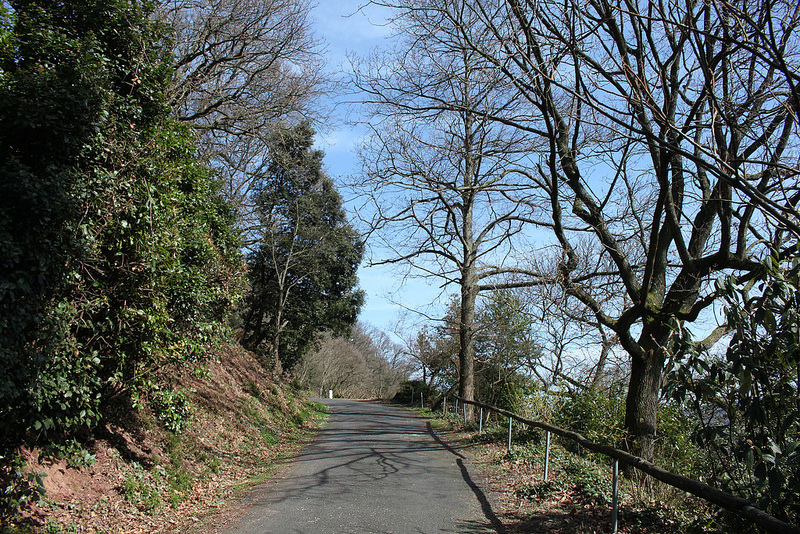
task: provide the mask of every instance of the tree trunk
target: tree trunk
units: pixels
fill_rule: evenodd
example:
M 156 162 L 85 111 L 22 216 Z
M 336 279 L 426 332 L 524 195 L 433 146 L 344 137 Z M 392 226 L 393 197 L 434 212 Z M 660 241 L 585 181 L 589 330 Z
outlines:
M 280 331 L 276 329 L 272 342 L 273 369 L 272 370 L 273 377 L 277 379 L 281 376 L 283 372 L 282 365 L 279 355 L 280 337 Z
M 601 351 L 589 389 L 596 390 L 600 383 L 603 377 L 607 358 L 612 346 L 615 342 L 616 336 L 608 337 L 605 332 L 601 331 L 602 340 Z
M 475 401 L 474 368 L 474 354 L 475 306 L 478 290 L 478 278 L 476 270 L 477 250 L 474 234 L 475 177 L 479 164 L 473 151 L 475 151 L 473 125 L 474 117 L 468 112 L 464 117 L 463 158 L 464 169 L 460 194 L 461 198 L 462 224 L 461 232 L 463 245 L 461 271 L 461 303 L 459 333 L 460 348 L 459 353 L 459 393 L 462 398 L 469 401 Z M 474 405 L 465 403 L 464 408 L 465 418 L 470 421 L 474 420 Z M 469 109 L 470 101 L 468 87 L 463 92 L 465 108 Z M 469 79 L 469 63 L 465 61 L 465 79 Z
M 461 293 L 461 307 L 459 331 L 460 348 L 459 353 L 459 394 L 463 399 L 475 401 L 474 375 L 474 328 L 475 306 L 477 288 L 473 281 L 475 274 L 466 272 L 462 278 Z M 474 419 L 474 405 L 464 403 L 467 420 Z
M 640 340 L 643 351 L 640 355 L 632 355 L 630 379 L 626 403 L 625 426 L 627 433 L 626 449 L 633 454 L 649 461 L 654 461 L 654 450 L 657 427 L 658 408 L 666 350 L 666 336 L 656 336 L 645 327 Z
M 279 379 L 283 373 L 282 364 L 280 358 L 280 341 L 283 324 L 282 313 L 285 305 L 282 300 L 278 305 L 276 312 L 275 324 L 271 347 L 273 359 L 273 365 L 272 374 L 275 379 Z

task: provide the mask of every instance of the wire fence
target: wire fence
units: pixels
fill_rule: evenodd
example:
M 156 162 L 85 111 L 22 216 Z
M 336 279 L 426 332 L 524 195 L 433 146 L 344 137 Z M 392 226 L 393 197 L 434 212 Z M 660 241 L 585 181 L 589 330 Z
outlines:
M 476 401 L 468 400 L 456 396 L 454 410 L 457 417 L 460 401 L 465 422 L 467 418 L 464 402 L 482 409 L 479 419 L 479 432 L 482 432 L 483 410 L 489 410 L 508 418 L 508 449 L 511 450 L 511 439 L 512 421 L 515 420 L 529 427 L 538 428 L 546 432 L 546 445 L 544 475 L 544 481 L 548 478 L 549 464 L 550 435 L 554 434 L 577 443 L 584 448 L 608 456 L 613 460 L 612 483 L 613 490 L 612 501 L 612 516 L 611 520 L 613 532 L 617 532 L 618 504 L 618 471 L 620 462 L 636 469 L 668 485 L 696 496 L 747 519 L 771 533 L 782 534 L 800 534 L 800 527 L 792 525 L 772 516 L 755 506 L 747 500 L 701 482 L 666 470 L 650 462 L 619 449 L 589 440 L 581 434 L 542 422 L 529 419 L 500 408 Z M 447 398 L 443 402 L 443 410 L 447 412 Z M 424 407 L 424 402 L 420 393 L 420 406 Z

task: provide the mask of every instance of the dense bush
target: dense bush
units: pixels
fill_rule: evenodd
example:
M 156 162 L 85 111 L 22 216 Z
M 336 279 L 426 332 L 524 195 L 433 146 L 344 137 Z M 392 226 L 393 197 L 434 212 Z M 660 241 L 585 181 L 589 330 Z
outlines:
M 625 386 L 619 382 L 613 382 L 605 387 L 570 390 L 562 396 L 559 405 L 551 416 L 554 424 L 580 433 L 591 440 L 616 445 L 620 443 L 624 434 L 623 427 L 623 421 L 625 406 Z
M 625 384 L 620 381 L 611 381 L 603 385 L 593 388 L 571 390 L 560 396 L 558 402 L 549 406 L 552 411 L 549 416 L 555 425 L 581 433 L 590 440 L 622 448 L 625 434 L 623 423 L 625 410 L 626 392 Z M 690 476 L 697 476 L 697 469 L 703 466 L 706 457 L 703 451 L 691 439 L 693 417 L 682 409 L 681 405 L 670 399 L 664 398 L 658 405 L 659 429 L 655 442 L 655 454 L 654 463 L 671 471 Z M 577 451 L 577 445 L 566 443 L 567 448 Z
M 220 200 L 212 175 L 196 162 L 189 132 L 171 118 L 164 94 L 171 75 L 161 27 L 153 22 L 149 4 L 124 0 L 98 0 L 39 4 L 18 0 L 0 12 L 0 308 L 0 447 L 5 455 L 23 442 L 59 439 L 96 423 L 106 402 L 137 390 L 144 398 L 160 381 L 166 365 L 198 361 L 236 293 L 240 263 L 230 212 Z
M 800 264 L 784 264 L 774 257 L 765 262 L 764 271 L 757 283 L 743 283 L 731 277 L 718 282 L 718 294 L 724 303 L 728 325 L 734 330 L 724 355 L 714 356 L 695 349 L 686 331 L 682 333 L 687 342 L 685 354 L 668 375 L 667 392 L 682 405 L 693 423 L 692 439 L 707 454 L 702 473 L 713 484 L 749 499 L 774 516 L 795 524 L 800 520 L 800 365 Z

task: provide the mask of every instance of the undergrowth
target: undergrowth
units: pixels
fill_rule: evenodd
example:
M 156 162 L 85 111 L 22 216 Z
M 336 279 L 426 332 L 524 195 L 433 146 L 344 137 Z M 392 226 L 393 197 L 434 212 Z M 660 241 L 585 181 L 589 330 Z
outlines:
M 144 520 L 161 522 L 187 509 L 199 517 L 210 511 L 198 501 L 198 494 L 208 494 L 208 486 L 200 487 L 214 480 L 213 488 L 224 488 L 214 502 L 219 503 L 237 494 L 249 488 L 250 482 L 240 483 L 242 470 L 246 473 L 244 480 L 264 480 L 293 448 L 294 444 L 308 439 L 328 416 L 328 407 L 308 401 L 290 388 L 282 388 L 270 383 L 260 385 L 252 380 L 240 385 L 246 395 L 236 397 L 230 408 L 221 408 L 223 404 L 193 402 L 192 417 L 178 428 L 154 410 L 140 412 L 136 430 L 129 428 L 125 431 L 148 436 L 147 447 L 153 453 L 146 456 L 133 457 L 108 442 L 96 442 L 108 452 L 105 457 L 106 464 L 98 465 L 92 444 L 97 437 L 90 437 L 85 443 L 71 439 L 40 453 L 46 458 L 64 461 L 69 468 L 89 472 L 106 469 L 120 470 L 115 494 L 109 495 L 105 502 L 71 504 L 48 499 L 43 490 L 42 478 L 19 458 L 5 464 L 16 471 L 3 474 L 6 480 L 20 480 L 19 485 L 4 484 L 2 497 L 8 508 L 0 514 L 0 532 L 6 533 L 6 523 L 21 528 L 12 532 L 26 532 L 26 518 L 19 513 L 33 502 L 39 502 L 37 512 L 47 532 L 69 532 L 76 525 L 83 531 L 93 531 L 98 525 L 87 526 L 82 523 L 85 511 L 92 510 L 99 516 L 109 513 L 112 508 L 122 513 L 122 521 Z M 208 432 L 224 421 L 224 434 Z
M 512 447 L 507 449 L 508 429 L 507 420 L 496 420 L 490 424 L 484 424 L 480 432 L 477 422 L 465 424 L 461 416 L 412 408 L 416 413 L 429 418 L 434 428 L 455 433 L 459 438 L 477 446 L 479 455 L 484 455 L 493 470 L 501 471 L 504 482 L 513 488 L 512 494 L 517 499 L 526 502 L 533 513 L 545 513 L 554 506 L 572 509 L 567 515 L 578 513 L 582 510 L 608 509 L 610 514 L 613 493 L 612 480 L 612 461 L 604 456 L 580 449 L 573 444 L 563 444 L 556 437 L 551 438 L 548 480 L 543 479 L 545 456 L 545 432 L 513 423 L 512 428 Z M 708 532 L 709 505 L 651 479 L 645 486 L 620 476 L 619 497 L 620 507 L 620 527 L 623 532 Z

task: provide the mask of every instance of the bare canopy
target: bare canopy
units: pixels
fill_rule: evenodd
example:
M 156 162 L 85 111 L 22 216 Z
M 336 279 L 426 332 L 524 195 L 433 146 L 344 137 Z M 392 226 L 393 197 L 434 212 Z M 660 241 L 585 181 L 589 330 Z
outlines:
M 196 131 L 202 155 L 217 173 L 223 186 L 223 192 L 237 213 L 237 224 L 245 246 L 253 245 L 260 225 L 255 209 L 253 185 L 267 168 L 268 140 L 273 129 L 323 115 L 313 105 L 328 85 L 322 66 L 321 45 L 311 31 L 310 11 L 312 6 L 308 0 L 213 0 L 209 2 L 190 0 L 168 0 L 162 5 L 160 16 L 172 29 L 175 76 L 171 90 L 172 104 L 180 120 L 187 122 Z
M 355 185 L 365 203 L 360 211 L 371 232 L 371 239 L 389 253 L 379 263 L 403 263 L 411 266 L 417 275 L 438 278 L 442 285 L 456 284 L 460 290 L 459 321 L 459 392 L 464 398 L 474 399 L 475 303 L 483 281 L 497 276 L 506 269 L 507 260 L 529 214 L 528 188 L 523 176 L 516 172 L 519 161 L 531 154 L 530 136 L 473 111 L 477 109 L 508 117 L 524 111 L 515 88 L 505 84 L 492 65 L 460 39 L 454 26 L 472 24 L 466 13 L 416 9 L 414 1 L 394 3 L 394 27 L 402 40 L 402 48 L 356 62 L 354 81 L 369 109 L 371 134 L 362 151 L 363 173 Z M 439 38 L 442 24 L 450 30 L 442 34 L 453 40 Z
M 782 259 L 796 255 L 800 224 L 798 217 L 798 94 L 800 6 L 788 0 L 713 0 L 702 2 L 639 0 L 473 0 L 442 3 L 423 1 L 405 8 L 444 21 L 436 27 L 437 38 L 464 47 L 464 53 L 487 65 L 533 109 L 531 114 L 509 116 L 479 102 L 448 101 L 439 106 L 495 122 L 533 136 L 540 142 L 537 163 L 528 169 L 536 205 L 547 209 L 539 222 L 550 230 L 562 253 L 556 280 L 569 296 L 589 308 L 601 325 L 613 332 L 632 360 L 626 411 L 629 448 L 650 458 L 657 426 L 656 411 L 664 366 L 682 326 L 700 319 L 715 301 L 713 278 L 729 272 L 745 279 L 761 270 L 761 261 L 772 252 Z M 611 268 L 588 275 L 579 268 L 578 243 L 588 239 Z M 603 295 L 609 284 L 624 291 L 625 298 L 608 300 Z M 714 331 L 703 343 L 711 344 L 725 328 Z

